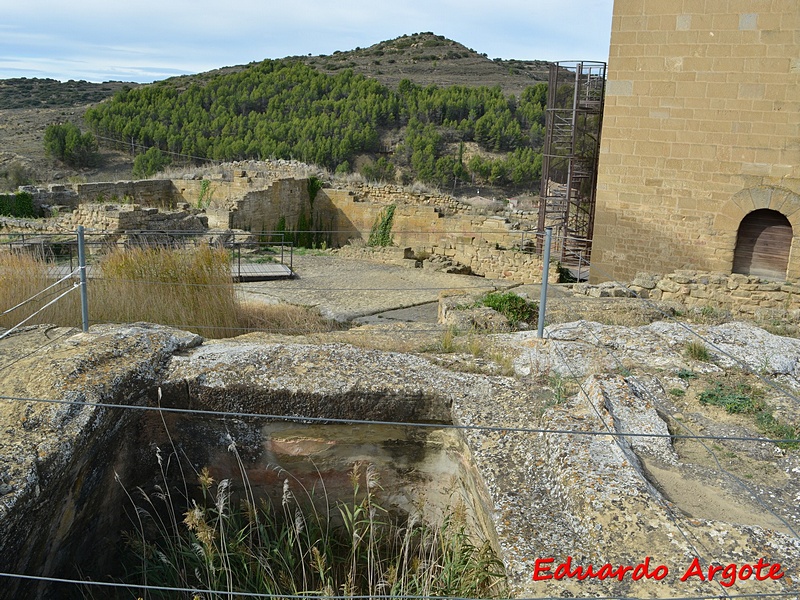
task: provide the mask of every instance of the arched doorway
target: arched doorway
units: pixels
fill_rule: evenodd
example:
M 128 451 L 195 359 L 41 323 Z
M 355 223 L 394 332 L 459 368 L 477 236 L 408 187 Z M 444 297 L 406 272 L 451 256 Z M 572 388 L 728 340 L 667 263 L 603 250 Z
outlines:
M 778 211 L 767 209 L 759 209 L 751 212 L 744 217 L 739 225 L 732 272 L 785 281 L 793 233 L 791 225 L 786 217 Z

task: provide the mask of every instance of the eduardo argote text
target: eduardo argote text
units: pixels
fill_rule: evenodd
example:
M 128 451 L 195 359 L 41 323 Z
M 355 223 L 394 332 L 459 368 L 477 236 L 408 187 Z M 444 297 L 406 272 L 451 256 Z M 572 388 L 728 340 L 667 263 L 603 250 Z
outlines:
M 572 579 L 582 580 L 589 579 L 603 580 L 608 579 L 617 579 L 622 582 L 626 577 L 633 581 L 638 581 L 643 579 L 661 581 L 671 572 L 666 565 L 660 564 L 656 565 L 651 563 L 651 557 L 647 557 L 641 562 L 635 565 L 614 565 L 607 563 L 600 565 L 573 565 L 572 557 L 568 556 L 565 561 L 554 565 L 555 558 L 536 558 L 532 579 L 536 581 Z M 696 556 L 687 567 L 681 571 L 680 581 L 716 581 L 724 587 L 732 587 L 736 582 L 753 579 L 758 581 L 775 580 L 781 579 L 785 574 L 780 563 L 770 563 L 762 557 L 756 563 L 751 563 L 703 566 Z

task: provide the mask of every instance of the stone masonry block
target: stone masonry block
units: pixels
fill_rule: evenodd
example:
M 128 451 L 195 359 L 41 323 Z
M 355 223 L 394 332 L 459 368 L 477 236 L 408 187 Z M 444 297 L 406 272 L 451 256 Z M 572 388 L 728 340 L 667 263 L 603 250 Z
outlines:
M 758 188 L 754 188 L 750 190 L 750 194 L 753 204 L 754 209 L 759 209 L 770 208 L 773 192 L 773 188 L 767 187 L 760 187 Z

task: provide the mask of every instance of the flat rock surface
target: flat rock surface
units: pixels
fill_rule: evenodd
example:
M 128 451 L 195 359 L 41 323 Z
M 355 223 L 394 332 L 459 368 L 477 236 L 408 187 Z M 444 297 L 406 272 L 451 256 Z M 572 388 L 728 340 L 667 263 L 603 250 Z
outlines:
M 285 302 L 293 304 L 317 307 L 325 317 L 344 321 L 392 310 L 406 308 L 436 301 L 441 290 L 452 289 L 488 292 L 515 286 L 513 283 L 473 276 L 449 274 L 421 269 L 412 269 L 362 260 L 346 259 L 330 256 L 294 256 L 292 268 L 299 274 L 295 279 L 266 282 L 243 283 L 239 287 L 245 300 L 272 303 Z
M 480 483 L 481 506 L 496 532 L 495 543 L 505 563 L 515 595 L 526 597 L 633 596 L 637 597 L 718 596 L 728 589 L 695 577 L 681 583 L 680 577 L 695 558 L 703 565 L 752 564 L 761 559 L 781 563 L 785 577 L 779 580 L 737 582 L 729 593 L 799 594 L 800 452 L 782 449 L 759 432 L 752 415 L 731 415 L 697 401 L 699 392 L 722 376 L 763 387 L 765 400 L 778 417 L 790 420 L 799 413 L 794 393 L 779 393 L 787 378 L 796 378 L 800 344 L 746 324 L 694 327 L 709 344 L 709 363 L 687 357 L 688 332 L 674 322 L 632 327 L 577 322 L 550 326 L 545 341 L 528 332 L 484 336 L 496 348 L 515 356 L 512 376 L 487 375 L 478 368 L 485 357 L 433 348 L 419 354 L 379 351 L 333 341 L 353 334 L 343 331 L 317 343 L 259 340 L 256 335 L 211 342 L 178 330 L 144 324 L 91 327 L 89 333 L 43 327 L 29 328 L 0 341 L 0 393 L 6 396 L 52 398 L 68 404 L 44 405 L 16 401 L 4 403 L 0 449 L 0 538 L 4 557 L 17 556 L 24 549 L 5 533 L 25 526 L 26 510 L 46 521 L 55 510 L 52 542 L 68 538 L 64 532 L 91 524 L 80 511 L 85 483 L 72 472 L 87 460 L 80 450 L 113 438 L 125 423 L 114 410 L 68 403 L 153 403 L 152 390 L 161 386 L 168 406 L 327 418 L 393 420 L 458 425 Z M 670 569 L 664 580 L 567 579 L 532 581 L 537 559 L 553 559 L 552 567 L 572 556 L 573 565 L 634 566 L 647 558 Z M 407 323 L 367 330 L 391 338 L 408 329 Z M 341 285 L 353 299 L 348 310 L 363 310 L 352 287 Z M 96 494 L 104 491 L 95 478 Z

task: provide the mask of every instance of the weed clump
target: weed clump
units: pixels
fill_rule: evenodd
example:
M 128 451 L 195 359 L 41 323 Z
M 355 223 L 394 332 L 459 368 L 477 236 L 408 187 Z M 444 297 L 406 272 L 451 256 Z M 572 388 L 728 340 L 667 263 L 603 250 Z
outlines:
M 530 323 L 538 319 L 538 305 L 512 292 L 491 292 L 484 297 L 481 301 L 482 305 L 491 308 L 504 315 L 515 328 L 521 322 L 525 322 Z
M 687 357 L 693 360 L 701 362 L 711 362 L 712 357 L 707 347 L 701 342 L 692 340 L 687 343 L 685 349 L 685 353 Z
M 789 440 L 777 443 L 780 447 L 792 449 L 800 448 L 800 428 L 783 422 L 775 417 L 770 406 L 766 402 L 763 397 L 763 392 L 745 383 L 729 384 L 717 382 L 714 386 L 700 393 L 698 397 L 701 404 L 718 406 L 731 414 L 754 415 L 757 429 L 772 439 Z

